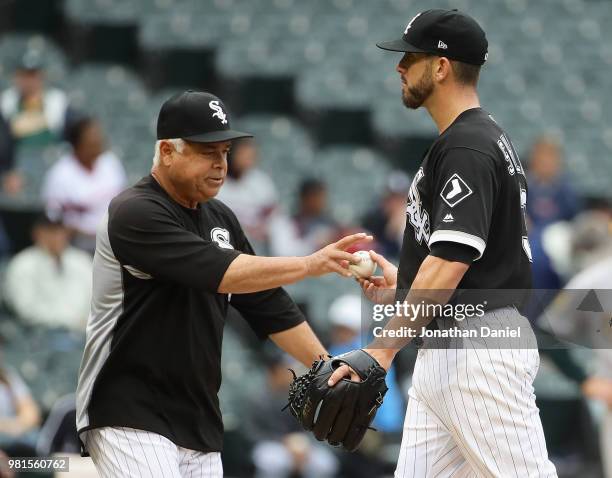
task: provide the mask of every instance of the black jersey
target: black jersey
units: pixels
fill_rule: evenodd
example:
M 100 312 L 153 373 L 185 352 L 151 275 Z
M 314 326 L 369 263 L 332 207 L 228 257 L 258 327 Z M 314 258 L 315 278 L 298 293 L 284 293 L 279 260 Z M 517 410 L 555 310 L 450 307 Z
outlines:
M 429 254 L 432 244 L 443 241 L 461 243 L 477 250 L 477 255 L 456 289 L 529 289 L 531 285 L 531 254 L 527 235 L 526 218 L 527 185 L 524 172 L 518 156 L 508 136 L 487 112 L 478 107 L 462 112 L 455 120 L 435 141 L 426 154 L 411 184 L 407 206 L 407 217 L 398 275 L 398 292 L 410 288 L 422 262 Z M 510 293 L 507 304 L 497 302 L 495 306 L 516 305 Z
M 221 381 L 220 363 L 223 327 L 229 303 L 238 309 L 260 337 L 296 326 L 305 319 L 284 290 L 279 288 L 257 293 L 225 295 L 216 292 L 226 270 L 241 252 L 254 254 L 234 214 L 222 202 L 212 199 L 193 209 L 183 207 L 171 199 L 151 175 L 116 197 L 109 205 L 107 217 L 98 230 L 94 266 L 92 306 L 87 328 L 87 337 L 77 391 L 77 427 L 79 431 L 106 426 L 122 426 L 150 431 L 165 436 L 179 446 L 205 452 L 221 451 L 223 428 L 217 395 Z

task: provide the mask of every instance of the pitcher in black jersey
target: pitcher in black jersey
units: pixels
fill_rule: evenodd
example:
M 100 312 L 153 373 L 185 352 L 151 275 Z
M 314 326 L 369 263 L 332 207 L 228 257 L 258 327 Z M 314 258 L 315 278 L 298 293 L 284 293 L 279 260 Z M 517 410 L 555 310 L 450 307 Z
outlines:
M 384 274 L 361 282 L 366 297 L 379 304 L 398 303 L 417 305 L 423 297 L 440 305 L 466 306 L 483 296 L 492 299 L 483 303 L 482 315 L 466 318 L 457 314 L 447 319 L 436 313 L 413 312 L 412 316 L 395 315 L 366 350 L 388 369 L 398 351 L 415 336 L 389 334 L 406 328 L 418 335 L 420 347 L 413 376 L 396 478 L 461 476 L 506 477 L 556 477 L 554 465 L 548 460 L 544 436 L 532 385 L 539 363 L 537 345 L 528 322 L 518 311 L 524 292 L 531 287 L 531 257 L 524 214 L 528 195 L 524 171 L 509 136 L 481 106 L 476 88 L 481 68 L 487 58 L 488 43 L 484 32 L 473 18 L 454 10 L 427 10 L 412 17 L 399 40 L 378 43 L 379 48 L 404 53 L 397 67 L 401 80 L 403 104 L 409 109 L 426 108 L 440 134 L 430 147 L 414 177 L 407 200 L 407 218 L 399 269 L 374 252 L 370 253 Z M 513 328 L 520 330 L 519 346 L 505 346 L 503 341 L 493 346 L 483 337 L 442 342 L 422 340 L 433 328 L 444 338 L 444 333 Z M 342 377 L 358 378 L 344 365 L 330 378 L 331 387 Z M 491 294 L 483 289 L 501 292 Z

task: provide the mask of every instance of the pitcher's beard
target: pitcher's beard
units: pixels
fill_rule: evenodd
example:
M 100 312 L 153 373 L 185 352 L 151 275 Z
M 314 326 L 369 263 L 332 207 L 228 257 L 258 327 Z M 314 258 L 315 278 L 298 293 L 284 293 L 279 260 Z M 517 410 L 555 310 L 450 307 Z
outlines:
M 413 109 L 417 109 L 422 106 L 424 102 L 430 95 L 433 91 L 434 85 L 432 80 L 430 71 L 427 69 L 415 85 L 411 86 L 406 85 L 406 89 L 402 91 L 402 100 L 404 105 L 408 108 Z

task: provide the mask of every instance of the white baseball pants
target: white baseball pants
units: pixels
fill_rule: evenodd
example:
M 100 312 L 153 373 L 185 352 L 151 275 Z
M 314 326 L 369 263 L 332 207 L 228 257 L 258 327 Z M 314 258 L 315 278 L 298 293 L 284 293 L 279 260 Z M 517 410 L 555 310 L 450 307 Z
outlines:
M 486 477 L 504 478 L 557 477 L 555 468 L 548 458 L 542 426 L 532 384 L 539 367 L 539 355 L 536 347 L 511 349 L 473 348 L 467 347 L 423 348 L 418 352 L 409 399 L 400 454 L 395 474 L 395 478 Z M 502 309 L 485 314 L 483 322 L 493 325 L 498 320 L 502 326 L 506 314 L 514 314 L 512 321 L 524 321 L 515 310 Z M 532 331 L 528 323 L 522 323 L 526 330 Z
M 205 453 L 184 448 L 178 446 L 168 439 L 160 435 L 146 431 L 123 427 L 105 427 L 90 430 L 84 433 L 88 451 L 101 477 L 106 478 L 115 478 L 119 477 L 136 478 L 222 478 L 223 472 L 220 453 Z

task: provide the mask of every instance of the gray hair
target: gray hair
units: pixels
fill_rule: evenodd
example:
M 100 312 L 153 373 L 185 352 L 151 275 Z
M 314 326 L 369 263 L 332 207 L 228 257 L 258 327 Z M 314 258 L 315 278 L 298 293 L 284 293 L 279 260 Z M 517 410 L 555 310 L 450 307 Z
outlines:
M 153 165 L 156 166 L 159 164 L 160 156 L 160 147 L 161 141 L 168 141 L 172 143 L 177 152 L 182 153 L 184 146 L 184 140 L 180 138 L 171 138 L 173 139 L 158 140 L 155 144 L 155 148 L 153 160 Z

